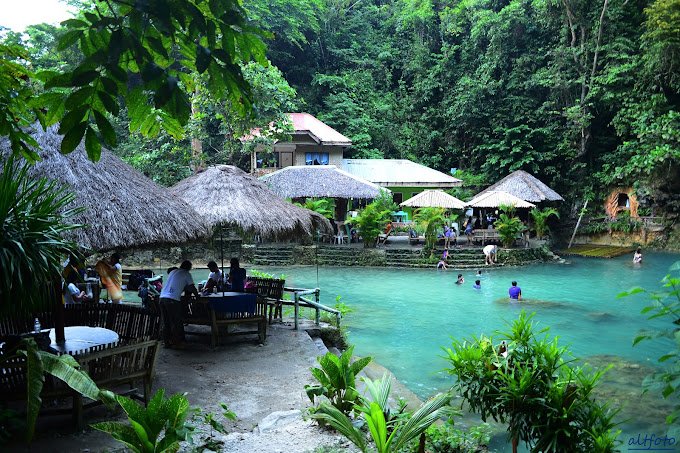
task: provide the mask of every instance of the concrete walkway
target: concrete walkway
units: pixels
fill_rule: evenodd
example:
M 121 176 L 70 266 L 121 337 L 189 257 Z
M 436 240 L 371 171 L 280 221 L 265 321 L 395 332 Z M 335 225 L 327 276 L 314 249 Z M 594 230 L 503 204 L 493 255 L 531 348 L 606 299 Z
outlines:
M 165 388 L 167 394 L 186 392 L 191 405 L 219 416 L 223 412 L 219 404 L 224 403 L 239 417 L 233 422 L 221 420 L 232 434 L 216 438 L 225 442 L 222 451 L 237 452 L 306 452 L 323 445 L 348 448 L 349 444 L 335 433 L 321 429 L 312 422 L 303 420 L 299 413 L 310 405 L 303 386 L 313 382 L 309 368 L 316 365 L 316 356 L 324 353 L 305 330 L 294 331 L 289 325 L 278 324 L 269 329 L 266 344 L 259 346 L 255 337 L 241 336 L 230 337 L 219 347 L 213 350 L 209 349 L 207 337 L 188 337 L 191 346 L 185 350 L 162 350 L 157 365 L 154 389 Z M 16 446 L 6 451 L 29 452 L 80 452 L 123 451 L 120 445 L 107 435 L 91 429 L 82 433 L 68 434 L 70 427 L 69 418 L 45 417 L 40 420 L 37 437 L 31 446 Z M 109 419 L 126 420 L 121 413 L 111 415 L 104 407 L 85 412 L 87 423 Z M 208 427 L 199 423 L 199 431 L 208 432 Z

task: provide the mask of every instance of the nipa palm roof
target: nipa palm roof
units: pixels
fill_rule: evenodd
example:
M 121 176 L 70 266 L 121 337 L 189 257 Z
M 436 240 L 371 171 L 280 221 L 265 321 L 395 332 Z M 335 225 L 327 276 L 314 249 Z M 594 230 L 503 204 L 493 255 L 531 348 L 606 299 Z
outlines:
M 510 205 L 519 208 L 533 208 L 535 205 L 519 198 L 507 192 L 501 191 L 490 191 L 479 195 L 478 195 L 466 203 L 466 206 L 476 208 L 497 208 L 502 205 Z
M 504 191 L 512 194 L 521 199 L 529 202 L 536 203 L 547 201 L 564 201 L 560 195 L 544 183 L 532 175 L 522 170 L 517 170 L 497 182 L 478 194 L 478 196 L 490 191 Z
M 320 198 L 318 197 L 373 199 L 378 197 L 382 191 L 390 191 L 371 182 L 341 170 L 332 165 L 309 165 L 305 166 L 290 166 L 260 177 L 273 192 L 282 198 Z
M 460 210 L 465 209 L 465 203 L 457 198 L 441 190 L 426 190 L 417 194 L 411 198 L 401 203 L 400 206 L 415 207 L 437 207 L 449 209 L 458 209 Z
M 69 219 L 70 223 L 83 225 L 83 227 L 66 232 L 65 237 L 74 241 L 87 250 L 100 251 L 154 244 L 181 243 L 209 236 L 209 228 L 206 221 L 183 200 L 157 184 L 107 150 L 103 149 L 100 160 L 95 163 L 89 160 L 82 142 L 73 152 L 66 155 L 60 153 L 62 137 L 57 132 L 58 126 L 53 126 L 44 131 L 36 124 L 30 132 L 40 146 L 38 153 L 41 159 L 29 167 L 29 175 L 35 179 L 43 177 L 56 182 L 58 186 L 74 193 L 76 198 L 70 208 L 85 207 L 84 211 Z M 4 160 L 12 153 L 8 139 L 0 139 L 0 155 Z
M 333 232 L 329 221 L 320 214 L 293 204 L 274 195 L 264 183 L 236 167 L 227 165 L 216 165 L 208 168 L 199 173 L 181 181 L 170 190 L 188 202 L 213 225 L 233 225 L 245 232 L 258 234 L 263 237 L 276 239 L 295 238 L 312 235 L 318 230 L 325 232 Z
M 384 187 L 423 187 L 446 188 L 461 186 L 462 180 L 406 159 L 343 159 L 342 169 L 353 175 Z

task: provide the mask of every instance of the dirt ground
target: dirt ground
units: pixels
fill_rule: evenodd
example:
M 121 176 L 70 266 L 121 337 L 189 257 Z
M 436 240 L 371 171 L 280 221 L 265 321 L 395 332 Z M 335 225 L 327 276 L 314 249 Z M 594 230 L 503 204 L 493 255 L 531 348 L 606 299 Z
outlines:
M 236 336 L 225 339 L 220 347 L 212 349 L 208 346 L 208 337 L 189 336 L 190 347 L 185 350 L 162 350 L 158 360 L 153 389 L 164 388 L 167 394 L 186 392 L 191 405 L 217 415 L 223 413 L 219 403 L 225 403 L 239 417 L 233 422 L 220 419 L 232 434 L 214 437 L 223 442 L 220 452 L 307 452 L 323 445 L 352 450 L 347 442 L 335 433 L 320 429 L 313 422 L 303 420 L 300 414 L 310 403 L 304 391 L 304 385 L 313 382 L 309 368 L 316 364 L 316 357 L 327 351 L 320 340 L 314 341 L 305 330 L 295 331 L 286 323 L 272 326 L 269 330 L 266 344 L 259 346 L 255 336 Z M 107 435 L 89 428 L 83 432 L 68 434 L 69 418 L 42 417 L 38 426 L 37 437 L 31 446 L 16 446 L 6 451 L 27 452 L 85 452 L 124 451 L 119 444 Z M 85 412 L 87 423 L 108 419 L 125 420 L 122 413 L 113 414 L 104 408 L 96 408 Z M 207 433 L 206 425 L 198 424 L 199 430 Z M 183 450 L 188 451 L 191 446 L 183 446 Z

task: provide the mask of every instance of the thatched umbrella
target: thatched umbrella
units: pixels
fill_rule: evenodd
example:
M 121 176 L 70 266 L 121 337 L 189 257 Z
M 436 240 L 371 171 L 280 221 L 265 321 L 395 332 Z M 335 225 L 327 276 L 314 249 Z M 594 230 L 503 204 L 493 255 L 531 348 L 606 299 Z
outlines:
M 536 203 L 548 201 L 564 201 L 560 195 L 541 181 L 532 175 L 522 170 L 517 170 L 486 189 L 475 196 L 475 198 L 485 193 L 493 191 L 502 191 L 507 192 L 525 201 Z
M 75 200 L 72 207 L 84 207 L 83 212 L 70 218 L 73 223 L 82 224 L 83 228 L 70 230 L 66 237 L 73 240 L 86 250 L 101 251 L 149 244 L 180 243 L 208 235 L 209 231 L 206 223 L 188 204 L 137 171 L 107 150 L 102 150 L 100 162 L 94 163 L 88 159 L 82 142 L 71 154 L 64 155 L 59 152 L 63 137 L 57 133 L 58 126 L 53 126 L 44 131 L 36 125 L 30 133 L 40 146 L 38 153 L 41 160 L 30 167 L 29 174 L 36 178 L 45 177 L 75 193 Z M 63 305 L 58 302 L 55 306 L 55 326 L 57 342 L 64 341 Z M 12 153 L 8 139 L 1 139 L 0 144 L 0 155 L 6 158 Z
M 519 198 L 507 192 L 501 191 L 488 191 L 490 192 L 482 193 L 466 203 L 466 207 L 479 208 L 497 208 L 502 205 L 510 205 L 516 208 L 533 208 L 535 205 Z
M 68 236 L 86 250 L 103 251 L 149 244 L 180 243 L 207 236 L 209 232 L 206 222 L 186 203 L 168 190 L 161 187 L 108 151 L 102 150 L 100 162 L 94 163 L 88 159 L 82 143 L 70 154 L 64 155 L 59 152 L 62 138 L 57 132 L 57 127 L 53 126 L 44 131 L 37 127 L 31 135 L 38 141 L 41 160 L 30 167 L 29 172 L 35 178 L 44 177 L 56 181 L 75 193 L 74 207 L 85 207 L 85 211 L 69 219 L 75 223 L 84 224 L 83 228 L 68 231 Z M 11 153 L 8 140 L 1 140 L 0 152 L 4 157 Z
M 305 166 L 290 166 L 260 177 L 276 195 L 282 198 L 318 198 L 323 197 L 351 199 L 349 198 L 368 199 L 377 198 L 381 192 L 387 190 L 373 183 L 350 174 L 331 165 L 309 165 Z
M 465 209 L 465 203 L 457 198 L 441 190 L 426 190 L 419 193 L 407 200 L 401 203 L 400 206 L 415 207 L 438 207 L 448 209 L 452 209 L 461 210 Z
M 227 165 L 219 165 L 210 167 L 197 174 L 183 180 L 171 188 L 171 191 L 193 205 L 196 210 L 212 225 L 232 225 L 247 233 L 257 234 L 265 238 L 279 239 L 313 235 L 318 230 L 325 232 L 333 232 L 330 223 L 326 218 L 315 212 L 294 205 L 278 197 L 262 182 L 236 167 Z

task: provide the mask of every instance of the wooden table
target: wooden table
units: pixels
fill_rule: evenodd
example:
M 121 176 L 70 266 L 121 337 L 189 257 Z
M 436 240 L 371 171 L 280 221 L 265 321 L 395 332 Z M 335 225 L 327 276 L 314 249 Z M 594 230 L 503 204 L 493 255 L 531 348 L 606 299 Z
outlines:
M 223 313 L 247 313 L 254 314 L 256 308 L 257 296 L 256 294 L 241 292 L 218 292 L 208 295 L 199 297 L 199 302 L 207 303 L 210 308 L 216 312 Z
M 266 314 L 267 304 L 262 297 L 259 302 L 257 294 L 238 292 L 220 292 L 209 295 L 199 297 L 190 314 L 185 320 L 185 324 L 205 325 L 211 327 L 211 344 L 214 348 L 219 342 L 220 327 L 225 327 L 225 333 L 230 333 L 227 326 L 237 324 L 257 324 L 257 330 L 230 332 L 234 334 L 258 334 L 260 343 L 264 343 L 266 336 L 266 327 L 267 321 Z
M 55 330 L 51 329 L 49 335 L 51 342 L 50 347 L 59 353 L 66 354 L 73 354 L 86 351 L 93 347 L 114 343 L 119 340 L 119 336 L 115 331 L 99 327 L 77 326 L 64 327 L 66 341 L 61 344 L 56 342 L 55 335 Z

